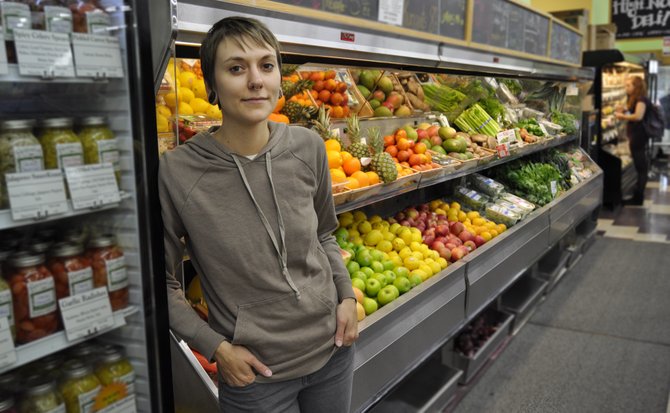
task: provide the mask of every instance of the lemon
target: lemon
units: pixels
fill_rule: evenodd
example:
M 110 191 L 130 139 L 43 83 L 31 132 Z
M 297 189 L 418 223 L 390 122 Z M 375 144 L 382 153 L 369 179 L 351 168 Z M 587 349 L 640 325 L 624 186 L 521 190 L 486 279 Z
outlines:
M 350 237 L 349 241 L 356 245 L 363 245 L 363 240 L 360 236 L 356 236 L 354 237 Z
M 205 113 L 206 116 L 213 119 L 222 119 L 222 114 L 220 110 L 217 105 L 210 105 L 208 109 Z
M 156 109 L 158 114 L 160 114 L 165 117 L 168 118 L 172 116 L 172 114 L 171 109 L 164 105 L 156 105 Z
M 429 265 L 425 264 L 420 264 L 419 267 L 420 270 L 425 272 L 428 276 L 429 277 L 433 276 L 435 273 Z
M 382 222 L 373 222 L 371 218 L 370 221 L 372 224 L 372 228 L 375 229 L 381 230 L 385 231 L 386 229 Z
M 484 231 L 479 234 L 484 240 L 488 242 L 489 241 L 492 239 L 492 234 L 488 231 Z
M 413 240 L 414 242 L 413 235 L 410 231 L 404 231 L 403 233 L 398 236 L 404 241 L 406 245 L 410 245 Z
M 192 115 L 194 112 L 190 105 L 184 102 L 180 102 L 178 107 L 177 109 L 177 113 L 181 115 Z
M 195 97 L 194 93 L 189 89 L 184 87 L 180 87 L 178 90 L 177 94 L 180 102 L 191 102 Z
M 371 231 L 367 232 L 367 233 L 364 238 L 364 243 L 369 246 L 375 246 L 380 243 L 383 239 L 383 236 L 380 230 L 376 229 L 372 229 Z
M 355 228 L 352 228 L 348 229 L 349 238 L 356 237 L 360 237 L 360 235 L 359 231 Z
M 489 232 L 493 238 L 494 238 L 499 235 L 498 231 L 493 229 L 489 231 Z
M 360 222 L 366 220 L 367 218 L 366 214 L 362 211 L 358 210 L 356 211 L 354 211 L 353 214 L 354 222 Z
M 438 274 L 440 271 L 441 273 L 442 268 L 439 262 L 432 260 L 431 261 L 431 262 L 427 264 L 431 269 L 433 273 L 433 275 Z
M 366 234 L 372 230 L 372 227 L 369 221 L 365 220 L 365 221 L 360 222 L 358 226 L 358 231 L 362 234 Z
M 381 251 L 386 253 L 390 253 L 393 249 L 392 243 L 388 240 L 382 239 L 376 246 L 377 249 Z
M 501 223 L 502 224 L 497 224 L 497 229 L 496 229 L 498 233 L 502 233 L 503 232 L 507 229 L 506 225 Z
M 413 251 L 411 254 L 411 256 L 415 257 L 418 261 L 423 261 L 423 253 L 422 253 L 418 251 Z
M 411 256 L 412 252 L 410 248 L 408 247 L 403 247 L 398 253 L 398 254 L 403 260 L 408 257 Z
M 369 220 L 372 224 L 377 223 L 379 223 L 383 221 L 382 217 L 378 215 L 373 215 Z
M 411 233 L 412 241 L 420 243 L 422 242 L 422 236 L 420 232 L 420 231 L 417 233 Z
M 195 73 L 186 71 L 179 73 L 178 78 L 181 83 L 182 87 L 186 87 L 190 90 L 193 86 L 193 85 L 198 79 Z
M 391 256 L 390 259 L 393 263 L 396 268 L 399 267 L 403 265 L 403 259 L 398 255 L 394 255 L 396 256 Z
M 395 251 L 398 252 L 402 250 L 402 249 L 406 247 L 406 244 L 402 238 L 398 237 L 397 237 L 392 240 L 392 244 Z
M 409 246 L 410 246 L 410 248 L 413 252 L 417 251 L 421 251 L 421 246 L 422 244 L 418 242 L 414 241 L 412 241 Z
M 201 98 L 197 97 L 195 97 L 189 101 L 190 106 L 192 107 L 195 113 L 200 113 L 205 114 L 211 105 L 205 100 Z
M 416 257 L 412 256 L 407 256 L 407 257 L 403 259 L 404 266 L 411 271 L 414 270 L 418 269 L 420 264 L 419 260 Z
M 465 222 L 467 218 L 467 214 L 465 212 L 461 211 L 459 211 L 458 214 L 458 221 L 463 222 Z
M 445 258 L 441 257 L 440 257 L 436 259 L 436 262 L 439 264 L 442 269 L 447 268 L 448 264 L 448 262 Z
M 431 259 L 434 255 L 432 250 L 424 250 L 426 251 L 422 251 L 423 258 L 424 260 Z
M 396 237 L 393 233 L 388 230 L 384 230 L 386 231 L 383 231 L 384 239 L 390 242 L 392 242 Z
M 397 235 L 398 230 L 403 227 L 401 225 L 397 223 L 390 224 L 389 231 L 395 235 Z
M 447 216 L 447 212 L 444 209 L 438 208 L 434 210 L 435 214 L 440 215 Z
M 472 224 L 476 226 L 480 226 L 484 224 L 486 220 L 480 217 L 475 217 L 477 218 L 472 219 Z
M 168 132 L 170 131 L 169 122 L 167 118 L 159 113 L 158 112 L 156 116 L 157 132 L 161 133 L 162 132 Z
M 204 100 L 207 100 L 207 93 L 205 83 L 203 79 L 195 79 L 197 80 L 193 81 L 192 90 L 194 92 L 195 96 Z
M 475 211 L 471 211 L 467 212 L 467 218 L 471 219 L 469 220 L 475 220 L 473 219 L 478 218 L 480 217 L 479 212 Z
M 177 103 L 177 96 L 175 92 L 168 92 L 168 93 L 164 95 L 164 99 L 168 107 L 173 109 L 176 107 Z
M 345 216 L 345 214 L 343 214 L 338 218 L 339 226 L 342 227 L 346 227 L 350 226 L 353 222 L 353 216 L 350 214 Z
M 423 271 L 419 269 L 415 269 L 411 271 L 410 275 L 417 275 L 420 277 L 421 277 L 422 282 L 428 279 L 428 275 Z
M 460 211 L 461 207 L 459 203 L 455 201 L 451 203 L 450 207 L 451 209 L 455 209 L 456 211 Z

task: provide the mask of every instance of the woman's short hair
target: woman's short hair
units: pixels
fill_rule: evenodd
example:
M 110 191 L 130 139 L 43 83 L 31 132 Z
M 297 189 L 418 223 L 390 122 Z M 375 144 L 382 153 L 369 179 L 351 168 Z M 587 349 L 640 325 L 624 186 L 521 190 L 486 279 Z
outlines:
M 226 39 L 231 39 L 242 45 L 246 42 L 250 41 L 261 47 L 269 47 L 275 50 L 279 69 L 281 65 L 280 45 L 273 33 L 268 29 L 266 25 L 255 19 L 238 16 L 232 16 L 220 20 L 211 27 L 201 45 L 200 50 L 201 67 L 205 83 L 209 91 L 208 98 L 210 103 L 214 104 L 214 92 L 216 88 L 215 77 L 215 69 L 216 55 L 219 44 Z

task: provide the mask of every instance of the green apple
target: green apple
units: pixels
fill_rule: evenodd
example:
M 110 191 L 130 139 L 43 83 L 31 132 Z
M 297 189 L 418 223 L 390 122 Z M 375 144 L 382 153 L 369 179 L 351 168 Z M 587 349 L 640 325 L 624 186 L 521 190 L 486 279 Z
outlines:
M 396 277 L 396 278 L 393 283 L 393 284 L 398 290 L 400 294 L 404 294 L 412 288 L 412 285 L 409 279 L 405 277 Z
M 367 297 L 365 297 L 362 304 L 365 311 L 366 315 L 369 315 L 377 311 L 378 307 L 378 303 L 374 299 Z
M 352 279 L 356 279 L 357 278 L 362 280 L 365 282 L 368 278 L 367 274 L 364 272 L 359 270 L 350 275 Z
M 382 273 L 384 270 L 384 265 L 379 261 L 374 261 L 370 264 L 370 268 L 376 273 Z
M 394 273 L 398 276 L 396 277 L 403 277 L 408 278 L 410 274 L 410 270 L 403 266 L 399 266 L 393 269 Z
M 364 292 L 366 291 L 366 283 L 363 279 L 357 278 L 352 278 L 352 286 L 355 287 Z
M 373 260 L 371 253 L 366 249 L 361 249 L 357 251 L 355 260 L 361 267 L 370 266 L 370 264 Z
M 363 267 L 362 266 L 361 271 L 365 273 L 367 277 L 368 278 L 372 277 L 375 273 L 370 267 Z
M 384 270 L 392 270 L 396 267 L 393 261 L 389 259 L 386 259 L 382 261 L 383 267 L 384 265 Z
M 391 302 L 396 299 L 399 295 L 399 290 L 395 286 L 391 285 L 387 285 L 379 291 L 378 296 L 377 294 L 377 299 L 380 305 L 385 305 Z
M 422 277 L 418 274 L 412 274 L 409 276 L 409 280 L 411 284 L 412 289 L 413 288 L 422 283 L 423 281 Z
M 354 273 L 355 272 L 360 270 L 360 265 L 355 261 L 349 261 L 346 266 L 347 269 L 350 275 Z
M 379 292 L 382 288 L 383 287 L 379 280 L 375 278 L 368 278 L 366 282 L 366 285 L 365 292 L 368 297 L 376 297 Z
M 372 278 L 377 279 L 380 283 L 382 287 L 382 288 L 387 285 L 387 280 L 386 276 L 382 273 L 375 273 Z
M 371 249 L 370 254 L 374 262 L 375 261 L 382 261 L 384 258 L 384 254 L 383 252 L 376 249 Z
M 393 271 L 389 270 L 386 270 L 382 272 L 385 275 L 386 279 L 386 283 L 387 285 L 391 284 L 395 281 L 396 277 L 396 275 Z

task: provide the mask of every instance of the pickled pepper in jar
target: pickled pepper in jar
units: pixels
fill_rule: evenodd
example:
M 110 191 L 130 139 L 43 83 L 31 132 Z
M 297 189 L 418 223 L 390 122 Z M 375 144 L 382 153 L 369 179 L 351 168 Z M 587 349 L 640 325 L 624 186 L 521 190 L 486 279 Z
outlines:
M 115 382 L 123 383 L 126 385 L 128 394 L 134 394 L 135 373 L 133 368 L 128 359 L 122 353 L 120 349 L 114 346 L 109 345 L 103 347 L 98 359 L 98 363 L 95 369 L 95 374 L 103 385 L 108 385 Z
M 26 379 L 26 389 L 20 403 L 20 409 L 21 413 L 66 413 L 64 401 L 57 389 L 56 382 L 47 377 L 37 376 L 32 376 Z
M 84 256 L 84 247 L 78 244 L 63 242 L 53 246 L 51 250 L 51 256 L 47 262 L 47 266 L 54 277 L 57 298 L 59 299 L 73 295 L 83 293 L 93 289 L 93 272 L 90 259 Z
M 63 169 L 66 167 L 84 165 L 84 158 L 82 145 L 79 139 L 72 129 L 73 121 L 71 118 L 50 118 L 42 121 L 43 130 L 39 140 L 42 146 L 44 153 L 44 161 L 46 169 Z
M 82 143 L 84 151 L 84 159 L 86 164 L 95 164 L 108 163 L 112 165 L 118 182 L 120 181 L 120 156 L 116 138 L 110 128 L 107 126 L 105 117 L 100 116 L 92 116 L 81 119 L 82 128 L 78 135 Z
M 67 413 L 88 413 L 93 411 L 95 399 L 101 388 L 100 382 L 93 372 L 92 368 L 78 360 L 69 360 L 63 367 L 63 378 L 59 386 L 60 391 L 64 399 Z
M 5 175 L 9 173 L 22 172 L 29 172 L 40 171 L 44 169 L 43 150 L 39 142 L 32 132 L 34 121 L 30 120 L 10 120 L 0 123 L 0 209 L 9 207 L 9 200 L 6 185 Z
M 27 253 L 16 254 L 10 261 L 12 270 L 8 278 L 12 292 L 14 319 L 16 327 L 16 341 L 21 344 L 30 342 L 39 339 L 55 332 L 58 327 L 58 317 L 54 278 L 45 265 L 43 255 Z
M 95 288 L 106 286 L 110 297 L 111 306 L 113 311 L 128 307 L 129 297 L 128 277 L 127 273 L 124 254 L 121 249 L 117 246 L 115 238 L 112 234 L 94 236 L 89 242 L 89 247 L 86 254 L 92 261 L 94 286 Z

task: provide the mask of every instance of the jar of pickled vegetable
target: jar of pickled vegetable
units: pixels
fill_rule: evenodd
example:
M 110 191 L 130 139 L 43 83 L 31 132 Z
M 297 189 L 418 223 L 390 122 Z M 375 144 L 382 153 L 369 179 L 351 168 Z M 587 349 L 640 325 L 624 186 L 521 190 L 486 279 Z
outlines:
M 6 45 L 1 45 L 1 47 L 6 47 L 7 61 L 10 63 L 17 63 L 16 51 L 13 33 L 14 29 L 31 29 L 31 15 L 29 5 L 22 0 L 5 0 L 0 2 L 0 14 L 2 17 L 0 25 L 4 35 Z
M 128 394 L 134 394 L 135 371 L 129 361 L 117 347 L 111 346 L 105 346 L 100 354 L 98 364 L 95 369 L 95 374 L 103 385 L 108 385 L 115 382 L 126 384 Z
M 47 240 L 38 239 L 38 240 L 33 241 L 31 245 L 30 246 L 30 251 L 35 253 L 37 254 L 41 254 L 46 255 L 50 248 L 52 244 L 52 242 Z
M 19 370 L 22 377 L 30 378 L 32 376 L 36 375 L 56 381 L 60 380 L 60 369 L 65 360 L 62 353 L 55 353 L 37 360 L 24 366 Z
M 116 245 L 116 241 L 113 235 L 106 234 L 95 236 L 89 240 L 87 255 L 92 261 L 94 285 L 96 288 L 106 286 L 110 295 L 111 306 L 114 311 L 127 307 L 129 296 L 128 278 L 126 268 L 124 255 L 121 249 Z
M 95 398 L 101 389 L 100 382 L 93 372 L 92 368 L 78 360 L 69 360 L 63 367 L 63 378 L 59 386 L 60 391 L 64 399 L 67 413 L 88 413 L 93 411 Z
M 40 140 L 44 153 L 44 160 L 46 169 L 61 169 L 72 166 L 79 166 L 84 164 L 83 149 L 79 139 L 72 129 L 73 121 L 71 118 L 54 118 L 47 119 L 42 122 L 43 131 Z
M 75 346 L 71 348 L 68 352 L 68 356 L 72 358 L 80 361 L 88 365 L 94 366 L 98 361 L 99 355 L 102 351 L 102 347 L 94 341 L 86 341 Z
M 47 266 L 55 278 L 56 295 L 58 299 L 86 292 L 93 289 L 93 272 L 90 259 L 84 256 L 84 250 L 83 245 L 64 242 L 56 244 L 51 250 L 51 256 L 48 261 Z
M 26 389 L 20 403 L 20 409 L 21 413 L 65 413 L 65 404 L 63 399 L 57 389 L 56 382 L 53 380 L 43 376 L 30 376 L 26 381 Z
M 43 151 L 39 142 L 32 132 L 34 121 L 30 120 L 11 120 L 0 123 L 0 208 L 7 208 L 9 205 L 5 177 L 7 173 L 40 171 L 44 169 Z
M 0 413 L 18 413 L 18 410 L 16 410 L 15 403 L 14 399 L 10 394 L 0 393 Z
M 14 256 L 10 261 L 12 271 L 8 277 L 12 294 L 17 343 L 27 343 L 54 333 L 58 327 L 58 320 L 54 278 L 45 265 L 43 255 L 27 253 L 21 253 Z
M 115 172 L 118 182 L 120 179 L 120 156 L 116 138 L 110 128 L 107 126 L 105 117 L 100 116 L 85 117 L 81 121 L 82 128 L 79 132 L 79 137 L 82 143 L 84 150 L 84 158 L 86 164 L 92 164 L 107 163 L 111 164 Z
M 68 33 L 72 33 L 72 12 L 59 0 L 35 0 L 30 5 L 32 20 L 32 27 L 36 30 L 45 30 L 51 32 Z
M 106 29 L 110 24 L 109 17 L 100 6 L 96 0 L 67 0 L 68 6 L 72 13 L 73 19 L 73 28 L 75 32 L 82 33 L 96 33 L 100 34 L 103 29 L 106 33 Z

